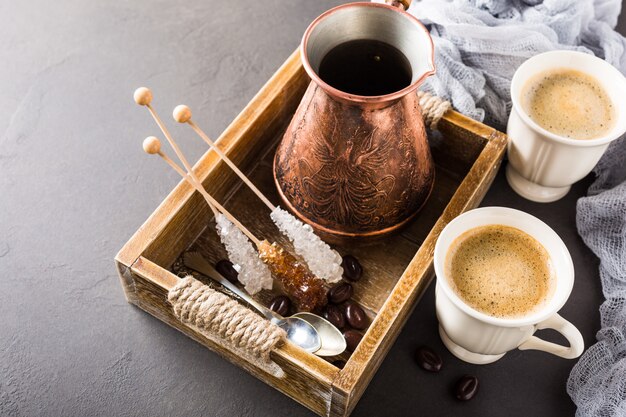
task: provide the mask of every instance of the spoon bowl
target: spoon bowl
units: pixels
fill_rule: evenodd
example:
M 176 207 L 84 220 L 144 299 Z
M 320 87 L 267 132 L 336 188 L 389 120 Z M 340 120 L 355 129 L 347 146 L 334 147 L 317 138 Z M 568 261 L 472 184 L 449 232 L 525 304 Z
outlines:
M 307 322 L 309 324 L 314 327 L 318 334 L 321 341 L 321 347 L 314 353 L 318 356 L 334 356 L 343 353 L 347 346 L 345 339 L 339 329 L 325 319 L 315 314 L 306 312 L 301 312 L 293 315 L 292 318 L 297 318 Z
M 281 319 L 273 319 L 272 322 L 287 332 L 287 339 L 309 353 L 313 353 L 318 354 L 322 345 L 321 338 L 314 326 L 305 320 L 297 317 L 289 317 Z

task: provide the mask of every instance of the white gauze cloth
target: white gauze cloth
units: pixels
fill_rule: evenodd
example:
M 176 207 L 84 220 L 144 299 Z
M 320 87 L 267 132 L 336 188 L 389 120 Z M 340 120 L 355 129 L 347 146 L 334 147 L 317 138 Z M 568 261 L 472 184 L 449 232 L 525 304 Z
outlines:
M 598 341 L 585 352 L 574 367 L 568 380 L 567 391 L 577 406 L 577 416 L 582 417 L 592 416 L 599 417 L 626 416 L 626 136 L 612 143 L 594 170 L 597 177 L 594 183 L 589 188 L 587 197 L 580 198 L 577 203 L 577 226 L 580 236 L 600 260 L 600 276 L 606 301 L 600 307 L 602 329 L 595 335 Z

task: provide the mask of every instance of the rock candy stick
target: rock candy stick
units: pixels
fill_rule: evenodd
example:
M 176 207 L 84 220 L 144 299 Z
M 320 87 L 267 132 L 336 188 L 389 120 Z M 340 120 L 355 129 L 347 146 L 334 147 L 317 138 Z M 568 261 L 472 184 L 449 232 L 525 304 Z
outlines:
M 265 196 L 204 132 L 191 119 L 193 114 L 187 105 L 178 105 L 173 112 L 173 117 L 177 122 L 189 124 L 196 133 L 207 143 L 242 180 L 272 212 L 271 218 L 281 232 L 290 239 L 297 254 L 305 260 L 310 270 L 317 276 L 331 283 L 338 282 L 342 277 L 341 256 L 315 234 L 310 225 L 305 225 L 288 212 L 272 204 Z
M 270 269 L 273 274 L 281 283 L 286 292 L 290 295 L 295 302 L 299 311 L 319 311 L 323 306 L 327 304 L 327 291 L 323 285 L 323 281 L 318 278 L 304 265 L 298 261 L 295 257 L 275 243 L 271 244 L 265 240 L 258 245 L 260 257 Z
M 227 251 L 230 261 L 240 266 L 238 279 L 244 286 L 246 291 L 250 294 L 255 294 L 262 289 L 272 289 L 273 282 L 270 270 L 266 264 L 260 259 L 259 254 L 254 248 L 252 244 L 242 232 L 221 213 L 216 218 L 217 227 L 221 240 Z

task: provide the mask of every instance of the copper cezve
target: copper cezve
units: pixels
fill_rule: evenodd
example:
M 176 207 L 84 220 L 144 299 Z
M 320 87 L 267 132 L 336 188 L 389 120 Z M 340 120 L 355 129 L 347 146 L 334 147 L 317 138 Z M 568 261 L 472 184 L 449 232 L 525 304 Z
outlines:
M 434 180 L 434 168 L 416 92 L 419 85 L 434 72 L 433 45 L 428 31 L 417 19 L 398 8 L 378 3 L 352 3 L 331 9 L 316 19 L 305 32 L 300 51 L 304 67 L 312 80 L 277 150 L 274 162 L 274 176 L 279 193 L 287 207 L 330 242 L 343 242 L 357 238 L 371 239 L 387 235 L 407 223 L 421 208 L 430 194 Z M 410 64 L 411 76 L 410 84 L 398 91 L 378 96 L 363 96 L 341 91 L 323 81 L 318 74 L 321 62 L 329 51 L 342 43 L 361 39 L 370 39 L 383 42 L 402 52 Z

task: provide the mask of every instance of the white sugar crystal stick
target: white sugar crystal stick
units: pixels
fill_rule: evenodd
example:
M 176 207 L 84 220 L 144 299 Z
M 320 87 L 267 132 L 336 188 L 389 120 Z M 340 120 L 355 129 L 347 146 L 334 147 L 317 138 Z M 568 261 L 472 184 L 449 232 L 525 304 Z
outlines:
M 169 165 L 195 188 L 205 199 L 214 214 L 220 238 L 228 253 L 229 258 L 233 264 L 238 264 L 240 268 L 238 279 L 250 294 L 254 294 L 262 289 L 271 289 L 273 282 L 270 270 L 262 261 L 250 241 L 251 240 L 258 246 L 260 241 L 246 228 L 232 216 L 229 212 L 210 196 L 195 177 L 187 173 L 161 150 L 161 144 L 158 138 L 152 136 L 145 139 L 143 143 L 144 151 L 149 154 L 157 154 Z
M 289 213 L 277 206 L 271 213 L 271 217 L 274 222 L 282 233 L 289 237 L 293 244 L 295 251 L 305 259 L 311 271 L 317 276 L 322 278 L 331 283 L 337 282 L 341 280 L 343 272 L 341 265 L 342 259 L 340 255 L 332 249 L 314 233 L 310 225 L 304 224 Z
M 257 252 L 251 243 L 237 227 L 235 227 L 224 215 L 220 214 L 216 217 L 217 228 L 222 242 L 228 252 L 230 261 L 240 266 L 238 280 L 242 283 L 249 294 L 255 294 L 262 289 L 272 289 L 273 280 L 269 268 L 260 259 Z
M 192 128 L 222 159 L 263 202 L 272 211 L 271 218 L 282 233 L 288 237 L 293 244 L 296 253 L 303 257 L 312 272 L 317 276 L 331 283 L 341 280 L 343 270 L 341 266 L 342 259 L 340 255 L 318 237 L 310 226 L 303 223 L 286 211 L 272 204 L 264 195 L 230 159 L 224 153 L 191 119 L 192 113 L 189 107 L 185 105 L 178 105 L 173 112 L 173 117 L 177 122 L 189 124 Z

